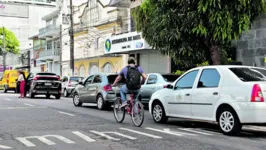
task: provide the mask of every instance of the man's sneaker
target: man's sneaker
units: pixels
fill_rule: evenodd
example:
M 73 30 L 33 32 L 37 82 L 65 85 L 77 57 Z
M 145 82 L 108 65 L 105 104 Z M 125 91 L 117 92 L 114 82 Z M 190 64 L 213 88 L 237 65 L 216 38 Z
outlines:
M 121 106 L 120 107 L 120 108 L 124 107 L 128 105 L 127 101 L 123 102 Z

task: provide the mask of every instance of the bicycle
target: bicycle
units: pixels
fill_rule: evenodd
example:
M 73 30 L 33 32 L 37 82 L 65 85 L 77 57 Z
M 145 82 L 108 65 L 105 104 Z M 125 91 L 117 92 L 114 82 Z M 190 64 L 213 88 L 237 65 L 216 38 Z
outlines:
M 134 97 L 134 93 L 132 92 L 130 93 L 132 94 L 126 94 L 126 97 L 128 97 L 128 95 L 130 95 L 130 98 L 128 99 L 127 100 L 128 105 L 124 106 L 126 107 L 121 107 L 122 101 L 120 97 L 116 98 L 115 102 L 114 103 L 114 116 L 116 120 L 118 123 L 122 123 L 124 121 L 125 115 L 126 110 L 127 112 L 131 117 L 131 119 L 132 121 L 135 126 L 139 127 L 143 124 L 144 120 L 144 107 L 142 103 L 138 100 L 138 98 L 140 94 L 140 91 L 138 94 L 135 100 Z M 120 110 L 122 114 L 121 118 L 119 119 L 118 115 L 118 111 L 116 110 Z M 138 123 L 135 121 L 139 118 L 140 119 L 139 123 Z M 115 90 L 114 89 L 116 97 L 117 96 L 116 89 Z

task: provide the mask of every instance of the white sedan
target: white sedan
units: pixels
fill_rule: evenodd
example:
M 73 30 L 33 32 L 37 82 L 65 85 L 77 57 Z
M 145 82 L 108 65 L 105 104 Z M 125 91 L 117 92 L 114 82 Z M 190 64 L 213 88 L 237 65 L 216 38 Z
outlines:
M 223 133 L 230 135 L 239 133 L 243 124 L 257 124 L 266 123 L 266 80 L 264 74 L 265 70 L 266 69 L 246 66 L 208 66 L 204 67 L 200 67 L 189 70 L 177 79 L 173 84 L 169 84 L 166 88 L 158 91 L 153 94 L 149 103 L 149 111 L 152 115 L 155 122 L 159 123 L 166 122 L 169 117 L 175 117 L 218 122 L 220 128 Z

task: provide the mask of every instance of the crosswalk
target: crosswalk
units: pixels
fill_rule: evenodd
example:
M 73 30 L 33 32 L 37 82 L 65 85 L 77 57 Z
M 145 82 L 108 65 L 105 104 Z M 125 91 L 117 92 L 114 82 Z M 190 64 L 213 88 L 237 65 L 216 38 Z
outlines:
M 112 130 L 99 130 L 77 131 L 79 130 L 59 132 L 61 133 L 53 132 L 49 133 L 49 131 L 43 133 L 39 133 L 35 135 L 15 137 L 16 142 L 21 143 L 25 148 L 34 147 L 38 147 L 38 145 L 45 145 L 49 146 L 67 144 L 74 144 L 78 145 L 79 141 L 83 140 L 83 142 L 92 143 L 96 142 L 100 140 L 114 141 L 127 140 L 141 140 L 149 138 L 149 139 L 164 140 L 168 136 L 172 136 L 177 138 L 185 136 L 213 136 L 219 133 L 213 133 L 205 131 L 199 129 L 183 128 L 170 128 L 172 129 L 167 128 L 149 127 L 139 128 L 121 127 L 119 128 L 115 128 Z M 13 149 L 11 145 L 5 145 L 4 142 L 6 141 L 0 141 L 0 149 Z M 63 141 L 58 144 L 54 141 L 59 141 Z

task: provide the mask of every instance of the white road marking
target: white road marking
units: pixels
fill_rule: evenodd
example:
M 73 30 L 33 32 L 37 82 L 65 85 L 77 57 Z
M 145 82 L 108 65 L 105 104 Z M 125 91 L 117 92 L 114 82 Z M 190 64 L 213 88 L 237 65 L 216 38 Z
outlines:
M 212 134 L 200 131 L 198 131 L 186 128 L 177 128 L 184 131 L 192 132 L 205 135 L 214 135 Z
M 59 113 L 71 116 L 76 116 L 73 114 L 60 111 L 58 111 Z
M 29 106 L 34 107 L 35 105 L 30 104 L 26 103 L 23 104 Z
M 3 100 L 10 101 L 12 100 L 10 99 L 4 98 L 6 99 Z
M 46 107 L 6 107 L 4 108 L 0 108 L 0 110 L 7 110 L 20 109 L 27 109 L 40 108 L 48 108 Z
M 72 133 L 78 136 L 88 142 L 94 142 L 97 141 L 93 139 L 84 134 L 77 131 L 73 131 Z
M 74 144 L 75 142 L 62 136 L 58 135 L 45 135 L 43 136 L 36 136 L 22 137 L 18 137 L 17 140 L 18 140 L 22 143 L 28 147 L 33 147 L 37 146 L 28 140 L 29 139 L 34 139 L 34 138 L 39 140 L 48 145 L 53 145 L 57 144 L 52 141 L 47 139 L 47 137 L 53 137 L 58 139 L 66 143 L 70 144 Z
M 186 134 L 186 135 L 197 136 L 195 134 L 191 134 L 182 132 L 170 131 L 170 129 L 164 129 L 162 130 L 148 127 L 146 129 L 159 132 L 172 135 L 178 136 L 182 136 Z
M 120 140 L 120 139 L 112 137 L 106 134 L 113 134 L 123 137 L 127 138 L 131 140 L 133 140 L 137 139 L 137 138 L 130 136 L 126 135 L 116 132 L 98 132 L 93 130 L 89 131 L 95 134 L 99 135 L 106 138 L 110 140 Z
M 150 134 L 137 131 L 125 128 L 121 128 L 119 129 L 123 130 L 135 133 L 139 134 L 150 137 L 158 139 L 162 138 L 162 137 Z
M 4 146 L 5 145 L 0 145 L 0 149 L 12 149 L 12 147 Z

